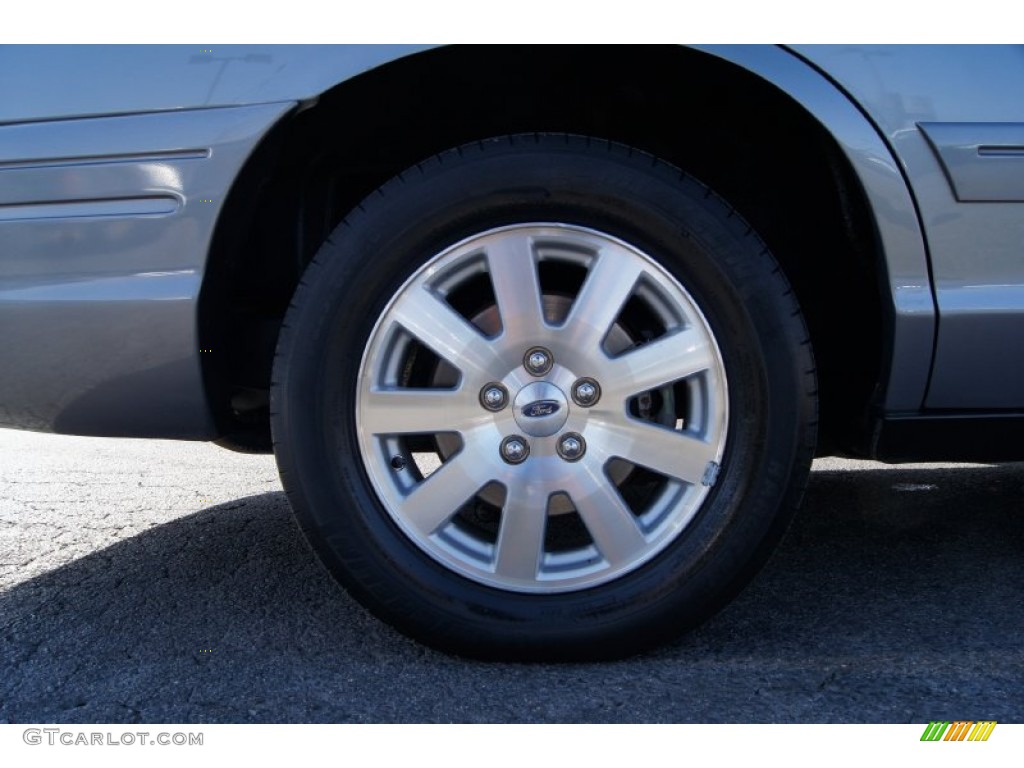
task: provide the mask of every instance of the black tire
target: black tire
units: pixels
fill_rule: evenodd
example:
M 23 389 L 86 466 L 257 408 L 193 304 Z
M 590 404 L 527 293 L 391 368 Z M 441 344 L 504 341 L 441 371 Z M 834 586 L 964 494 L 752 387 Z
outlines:
M 799 502 L 813 455 L 817 413 L 815 372 L 807 331 L 791 289 L 763 242 L 728 204 L 699 182 L 652 156 L 615 143 L 568 135 L 528 135 L 497 138 L 447 151 L 406 171 L 371 195 L 338 226 L 310 264 L 296 292 L 281 331 L 274 369 L 271 409 L 274 444 L 282 480 L 302 530 L 331 573 L 371 612 L 414 638 L 448 652 L 484 658 L 581 659 L 620 657 L 665 641 L 717 611 L 747 583 L 777 543 Z M 357 425 L 358 375 L 377 320 L 425 261 L 475 234 L 526 222 L 551 222 L 594 231 L 622 241 L 648 255 L 685 289 L 705 318 L 720 351 L 731 407 L 717 479 L 705 477 L 710 488 L 686 525 L 656 552 L 610 580 L 550 593 L 504 589 L 458 572 L 404 533 L 369 474 Z

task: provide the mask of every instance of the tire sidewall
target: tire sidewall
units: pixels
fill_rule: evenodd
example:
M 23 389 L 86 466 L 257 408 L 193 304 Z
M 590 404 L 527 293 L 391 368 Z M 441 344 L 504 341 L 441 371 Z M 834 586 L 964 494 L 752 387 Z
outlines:
M 286 319 L 275 369 L 272 407 L 274 436 L 285 486 L 303 530 L 329 569 L 363 604 L 404 631 L 438 646 L 474 655 L 538 654 L 579 658 L 645 647 L 703 619 L 749 579 L 783 529 L 799 478 L 814 406 L 806 392 L 806 333 L 775 262 L 742 220 L 709 190 L 672 167 L 624 147 L 576 137 L 511 137 L 462 148 L 409 171 L 384 187 L 341 224 L 311 264 Z M 727 375 L 730 418 L 720 478 L 687 528 L 650 562 L 611 582 L 578 591 L 538 595 L 497 590 L 458 575 L 429 556 L 399 530 L 375 493 L 361 459 L 356 422 L 357 373 L 374 326 L 391 299 L 424 262 L 461 240 L 489 229 L 528 221 L 589 227 L 620 239 L 654 258 L 687 290 L 703 313 L 719 345 Z

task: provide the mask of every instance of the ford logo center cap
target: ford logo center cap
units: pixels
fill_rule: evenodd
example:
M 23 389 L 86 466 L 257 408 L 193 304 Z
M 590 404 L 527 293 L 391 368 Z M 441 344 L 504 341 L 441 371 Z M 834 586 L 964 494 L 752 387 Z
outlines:
M 544 437 L 556 434 L 565 424 L 570 412 L 569 404 L 563 392 L 554 384 L 544 381 L 538 381 L 530 384 L 520 390 L 514 400 L 514 418 L 519 428 L 527 435 L 534 437 Z
M 524 417 L 533 418 L 537 418 L 551 415 L 560 410 L 560 403 L 554 400 L 539 400 L 530 403 L 523 407 L 521 412 Z

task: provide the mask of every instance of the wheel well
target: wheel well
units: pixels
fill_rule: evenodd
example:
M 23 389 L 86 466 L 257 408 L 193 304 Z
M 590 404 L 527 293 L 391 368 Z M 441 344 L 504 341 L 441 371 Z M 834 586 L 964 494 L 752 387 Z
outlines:
M 201 346 L 221 352 L 203 357 L 207 391 L 227 448 L 270 450 L 267 396 L 278 329 L 303 269 L 345 213 L 394 175 L 446 148 L 496 135 L 525 132 L 568 132 L 615 140 L 644 150 L 687 170 L 728 200 L 760 234 L 781 263 L 808 320 L 818 369 L 821 416 L 820 453 L 857 452 L 865 441 L 867 413 L 880 378 L 884 334 L 881 295 L 882 259 L 862 189 L 830 134 L 787 95 L 755 75 L 705 53 L 675 46 L 615 47 L 468 47 L 438 48 L 397 61 L 349 80 L 322 95 L 316 104 L 289 117 L 271 132 L 235 182 L 215 234 L 200 304 Z

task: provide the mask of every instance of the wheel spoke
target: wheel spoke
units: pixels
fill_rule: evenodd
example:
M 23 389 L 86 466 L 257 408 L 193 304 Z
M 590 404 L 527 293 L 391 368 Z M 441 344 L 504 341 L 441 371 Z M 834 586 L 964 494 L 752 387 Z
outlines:
M 713 364 L 714 356 L 703 336 L 693 329 L 677 331 L 631 350 L 605 364 L 608 381 L 607 390 L 618 396 L 627 397 L 669 384 L 710 368 Z
M 358 376 L 357 429 L 363 463 L 389 516 L 421 550 L 457 575 L 502 591 L 541 594 L 590 589 L 644 566 L 677 536 L 709 492 L 700 482 L 724 446 L 729 412 L 723 361 L 710 328 L 686 291 L 650 256 L 594 229 L 544 222 L 499 227 L 462 241 L 428 261 L 397 291 L 369 341 Z M 632 397 L 679 382 L 686 382 L 687 432 L 635 418 L 628 405 Z M 437 453 L 448 458 L 425 478 L 392 454 L 421 448 L 416 435 L 437 435 Z M 482 504 L 502 506 L 496 529 L 455 516 L 478 494 Z M 634 505 L 633 488 L 650 476 L 630 473 L 629 465 L 655 472 L 666 480 Z M 412 357 L 421 344 L 447 363 L 432 372 L 433 355 Z M 549 325 L 546 309 L 566 320 Z M 555 517 L 576 510 L 579 519 Z M 552 549 L 545 547 L 551 523 Z M 490 279 L 492 293 L 478 281 Z
M 573 345 L 591 352 L 603 341 L 632 292 L 643 270 L 642 264 L 635 259 L 606 248 L 596 258 L 571 309 L 564 327 L 571 336 Z
M 465 448 L 431 474 L 411 491 L 397 506 L 400 516 L 428 537 L 453 516 L 455 512 L 488 481 L 479 471 L 480 462 L 475 462 Z
M 615 456 L 667 476 L 693 484 L 699 483 L 710 461 L 716 458 L 716 448 L 693 435 L 652 424 L 648 424 L 623 416 L 621 423 L 609 423 L 595 426 L 594 442 L 601 441 L 608 456 Z
M 633 515 L 598 463 L 589 461 L 586 466 L 582 466 L 577 480 L 568 491 L 575 507 L 587 528 L 597 548 L 612 567 L 630 562 L 639 556 L 647 547 L 647 543 Z
M 540 335 L 544 327 L 537 269 L 533 254 L 532 240 L 529 236 L 507 233 L 487 246 L 486 251 L 488 266 L 505 336 L 510 339 L 533 343 Z
M 547 516 L 547 496 L 537 488 L 532 488 L 527 484 L 509 484 L 505 505 L 502 511 L 501 523 L 496 547 L 497 551 L 495 567 L 496 573 L 503 577 L 518 580 L 532 580 L 536 578 L 544 541 Z
M 418 288 L 402 293 L 391 310 L 391 317 L 415 337 L 473 381 L 489 379 L 489 371 L 500 367 L 500 361 L 494 348 L 480 332 L 439 297 L 424 288 Z
M 362 426 L 374 435 L 455 432 L 461 432 L 472 427 L 474 423 L 486 417 L 475 397 L 464 389 L 455 390 L 439 389 L 371 389 L 365 394 L 362 417 Z

